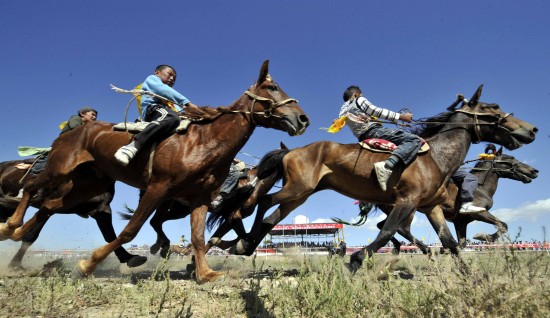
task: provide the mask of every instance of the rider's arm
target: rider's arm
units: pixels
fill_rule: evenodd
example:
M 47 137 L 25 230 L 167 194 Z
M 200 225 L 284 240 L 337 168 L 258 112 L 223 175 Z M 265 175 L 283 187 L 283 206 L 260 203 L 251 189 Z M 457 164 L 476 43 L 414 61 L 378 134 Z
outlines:
M 145 90 L 150 91 L 155 94 L 159 95 L 168 99 L 176 102 L 181 105 L 189 104 L 191 102 L 187 98 L 169 86 L 163 83 L 159 77 L 155 75 L 149 75 L 145 81 L 142 88 Z
M 386 119 L 393 122 L 397 122 L 400 118 L 400 114 L 396 112 L 391 111 L 387 109 L 376 106 L 370 102 L 365 98 L 361 96 L 357 98 L 356 102 L 358 106 L 358 108 L 368 115 L 376 117 L 379 119 Z

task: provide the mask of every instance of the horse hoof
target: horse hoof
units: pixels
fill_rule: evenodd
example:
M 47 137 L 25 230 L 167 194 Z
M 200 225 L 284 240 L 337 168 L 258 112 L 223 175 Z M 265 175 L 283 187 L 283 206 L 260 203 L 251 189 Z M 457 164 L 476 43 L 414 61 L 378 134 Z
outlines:
M 127 262 L 127 266 L 131 268 L 140 266 L 144 264 L 147 260 L 147 257 L 136 255 L 135 255 Z
M 89 260 L 82 260 L 78 262 L 77 267 L 77 271 L 73 274 L 81 277 L 85 277 L 88 276 L 92 273 L 94 272 L 95 266 L 93 266 Z
M 210 271 L 209 273 L 200 278 L 197 275 L 197 281 L 200 285 L 201 284 L 209 282 L 213 282 L 223 277 L 225 275 L 221 272 L 213 271 Z
M 154 255 L 158 252 L 160 248 L 160 244 L 156 243 L 154 244 L 150 247 L 150 253 Z
M 221 242 L 221 238 L 217 237 L 212 237 L 209 241 L 210 244 L 214 246 L 219 246 L 217 245 Z
M 9 239 L 11 235 L 13 232 L 14 231 L 10 229 L 6 223 L 0 223 L 0 239 L 1 241 Z

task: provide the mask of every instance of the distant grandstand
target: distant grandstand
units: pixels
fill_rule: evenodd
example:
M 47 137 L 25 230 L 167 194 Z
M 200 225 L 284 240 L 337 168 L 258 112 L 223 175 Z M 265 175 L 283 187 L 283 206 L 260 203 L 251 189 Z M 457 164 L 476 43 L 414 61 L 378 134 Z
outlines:
M 344 234 L 344 225 L 336 223 L 306 223 L 304 224 L 285 224 L 277 225 L 270 231 L 261 247 L 257 249 L 257 253 L 274 253 L 279 249 L 285 249 L 294 247 L 299 248 L 305 252 L 312 253 L 323 253 L 327 252 L 328 248 L 336 246 L 340 239 L 345 241 Z

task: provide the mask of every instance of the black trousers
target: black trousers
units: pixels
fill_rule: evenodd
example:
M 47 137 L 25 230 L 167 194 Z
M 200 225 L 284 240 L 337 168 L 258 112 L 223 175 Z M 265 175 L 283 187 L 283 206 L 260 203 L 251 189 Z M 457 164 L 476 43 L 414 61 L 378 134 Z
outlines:
M 180 121 L 178 114 L 167 106 L 156 104 L 147 107 L 147 113 L 144 120 L 151 123 L 142 131 L 135 135 L 134 139 L 140 147 L 150 144 L 151 142 L 160 140 L 166 138 L 172 134 L 179 125 Z

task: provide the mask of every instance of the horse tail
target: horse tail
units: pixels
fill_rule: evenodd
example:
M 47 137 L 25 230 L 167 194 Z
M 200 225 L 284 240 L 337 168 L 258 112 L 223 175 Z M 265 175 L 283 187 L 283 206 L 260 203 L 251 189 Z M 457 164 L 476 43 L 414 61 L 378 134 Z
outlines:
M 210 232 L 213 228 L 229 218 L 233 213 L 235 211 L 242 206 L 244 202 L 248 199 L 254 190 L 254 186 L 248 184 L 232 191 L 226 195 L 220 205 L 214 209 L 212 209 L 206 223 L 206 227 Z
M 258 179 L 264 179 L 273 175 L 275 175 L 277 180 L 282 179 L 284 171 L 284 168 L 282 163 L 283 157 L 291 151 L 287 149 L 276 149 L 266 154 L 261 160 L 258 166 Z
M 117 212 L 123 220 L 130 220 L 133 215 L 135 211 L 135 209 L 131 208 L 127 205 L 125 205 L 125 208 L 126 212 Z
M 360 210 L 359 215 L 359 219 L 355 222 L 348 222 L 336 217 L 331 218 L 334 222 L 347 225 L 354 226 L 361 226 L 365 224 L 367 220 L 368 216 L 368 214 L 374 209 L 372 208 L 377 208 L 376 204 L 373 203 L 360 201 L 359 204 L 359 208 Z

